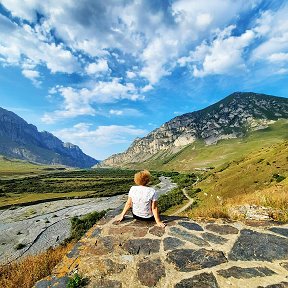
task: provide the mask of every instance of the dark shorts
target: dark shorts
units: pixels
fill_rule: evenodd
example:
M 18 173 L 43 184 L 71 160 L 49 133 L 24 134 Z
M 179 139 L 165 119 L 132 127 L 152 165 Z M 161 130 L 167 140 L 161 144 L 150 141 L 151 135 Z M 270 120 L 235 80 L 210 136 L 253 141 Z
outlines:
M 144 221 L 155 221 L 155 220 L 154 216 L 152 216 L 148 218 L 146 218 L 140 217 L 132 213 L 132 214 L 134 218 L 134 219 Z

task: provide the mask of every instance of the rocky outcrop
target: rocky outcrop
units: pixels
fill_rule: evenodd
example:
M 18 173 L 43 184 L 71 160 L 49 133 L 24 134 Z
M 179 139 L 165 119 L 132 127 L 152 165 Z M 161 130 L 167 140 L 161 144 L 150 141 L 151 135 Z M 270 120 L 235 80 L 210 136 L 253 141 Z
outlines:
M 139 222 L 128 216 L 120 224 L 115 221 L 115 216 L 119 211 L 115 210 L 110 212 L 87 233 L 55 268 L 52 275 L 36 283 L 35 288 L 66 287 L 70 277 L 76 272 L 87 281 L 87 288 L 98 287 L 106 288 L 115 287 L 131 288 L 152 287 L 189 287 L 204 288 L 208 287 L 223 288 L 229 287 L 234 288 L 287 287 L 288 279 L 288 240 L 287 235 L 288 225 L 278 226 L 270 222 L 263 223 L 253 222 L 253 226 L 238 222 L 225 223 L 220 220 L 214 223 L 201 222 L 197 223 L 186 218 L 167 216 L 164 220 L 168 225 L 164 228 L 156 227 L 153 222 Z
M 1 108 L 0 109 L 0 154 L 10 157 L 45 164 L 61 164 L 69 166 L 85 168 L 86 167 L 90 167 L 98 163 L 98 161 L 91 157 L 83 153 L 79 147 L 70 143 L 64 143 L 52 134 L 48 132 L 39 132 L 34 125 L 30 124 L 14 113 Z
M 170 153 L 174 153 L 180 150 L 187 145 L 192 143 L 198 139 L 202 140 L 208 145 L 214 144 L 221 139 L 227 139 L 240 137 L 244 136 L 247 132 L 266 128 L 275 121 L 282 118 L 288 119 L 288 98 L 283 98 L 261 94 L 236 92 L 222 100 L 202 110 L 175 117 L 150 133 L 145 137 L 136 139 L 126 152 L 113 155 L 101 163 L 105 166 L 120 166 L 126 163 L 132 163 L 143 162 L 159 152 L 169 151 Z

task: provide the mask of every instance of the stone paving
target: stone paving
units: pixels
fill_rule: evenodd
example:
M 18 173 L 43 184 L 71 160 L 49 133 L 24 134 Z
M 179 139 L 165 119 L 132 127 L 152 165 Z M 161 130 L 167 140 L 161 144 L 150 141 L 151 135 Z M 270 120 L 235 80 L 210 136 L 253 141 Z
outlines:
M 86 279 L 87 287 L 104 288 L 133 287 L 168 287 L 227 288 L 277 288 L 288 287 L 288 224 L 280 226 L 270 222 L 234 222 L 226 223 L 222 221 L 210 222 L 195 222 L 186 218 L 167 216 L 164 220 L 168 225 L 164 228 L 160 228 L 151 223 L 135 221 L 130 215 L 121 223 L 115 222 L 115 217 L 120 211 L 115 210 L 104 217 L 90 230 L 86 234 L 64 258 L 62 262 L 55 268 L 52 275 L 36 283 L 35 288 L 58 287 L 65 287 L 69 278 L 76 272 Z

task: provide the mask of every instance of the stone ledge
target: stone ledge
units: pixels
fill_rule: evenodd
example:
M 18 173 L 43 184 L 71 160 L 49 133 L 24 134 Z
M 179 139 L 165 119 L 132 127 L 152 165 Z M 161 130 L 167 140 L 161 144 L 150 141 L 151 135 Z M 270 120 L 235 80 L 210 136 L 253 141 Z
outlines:
M 39 288 L 58 287 L 65 287 L 69 276 L 76 272 L 86 278 L 88 282 L 87 287 L 136 287 L 197 287 L 201 288 L 208 287 L 254 288 L 261 287 L 285 287 L 288 277 L 288 239 L 286 235 L 288 225 L 278 226 L 248 226 L 243 223 L 236 222 L 226 223 L 219 220 L 213 223 L 197 222 L 182 217 L 162 217 L 167 225 L 165 229 L 158 227 L 154 223 L 137 221 L 128 215 L 121 223 L 117 223 L 114 219 L 121 209 L 110 212 L 93 227 L 86 234 L 74 247 L 55 268 L 52 275 L 38 282 L 35 287 Z

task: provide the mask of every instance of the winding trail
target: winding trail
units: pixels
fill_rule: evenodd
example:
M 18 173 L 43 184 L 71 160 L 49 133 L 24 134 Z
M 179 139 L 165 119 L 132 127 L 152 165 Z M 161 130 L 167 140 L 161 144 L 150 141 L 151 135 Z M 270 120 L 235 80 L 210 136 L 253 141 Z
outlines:
M 195 198 L 190 197 L 187 192 L 186 187 L 182 189 L 182 191 L 185 196 L 185 197 L 190 201 L 171 215 L 172 216 L 176 216 L 183 212 L 193 204 L 195 200 L 193 199 Z M 194 184 L 193 183 L 193 188 L 199 181 L 200 179 L 197 175 L 197 178 Z

